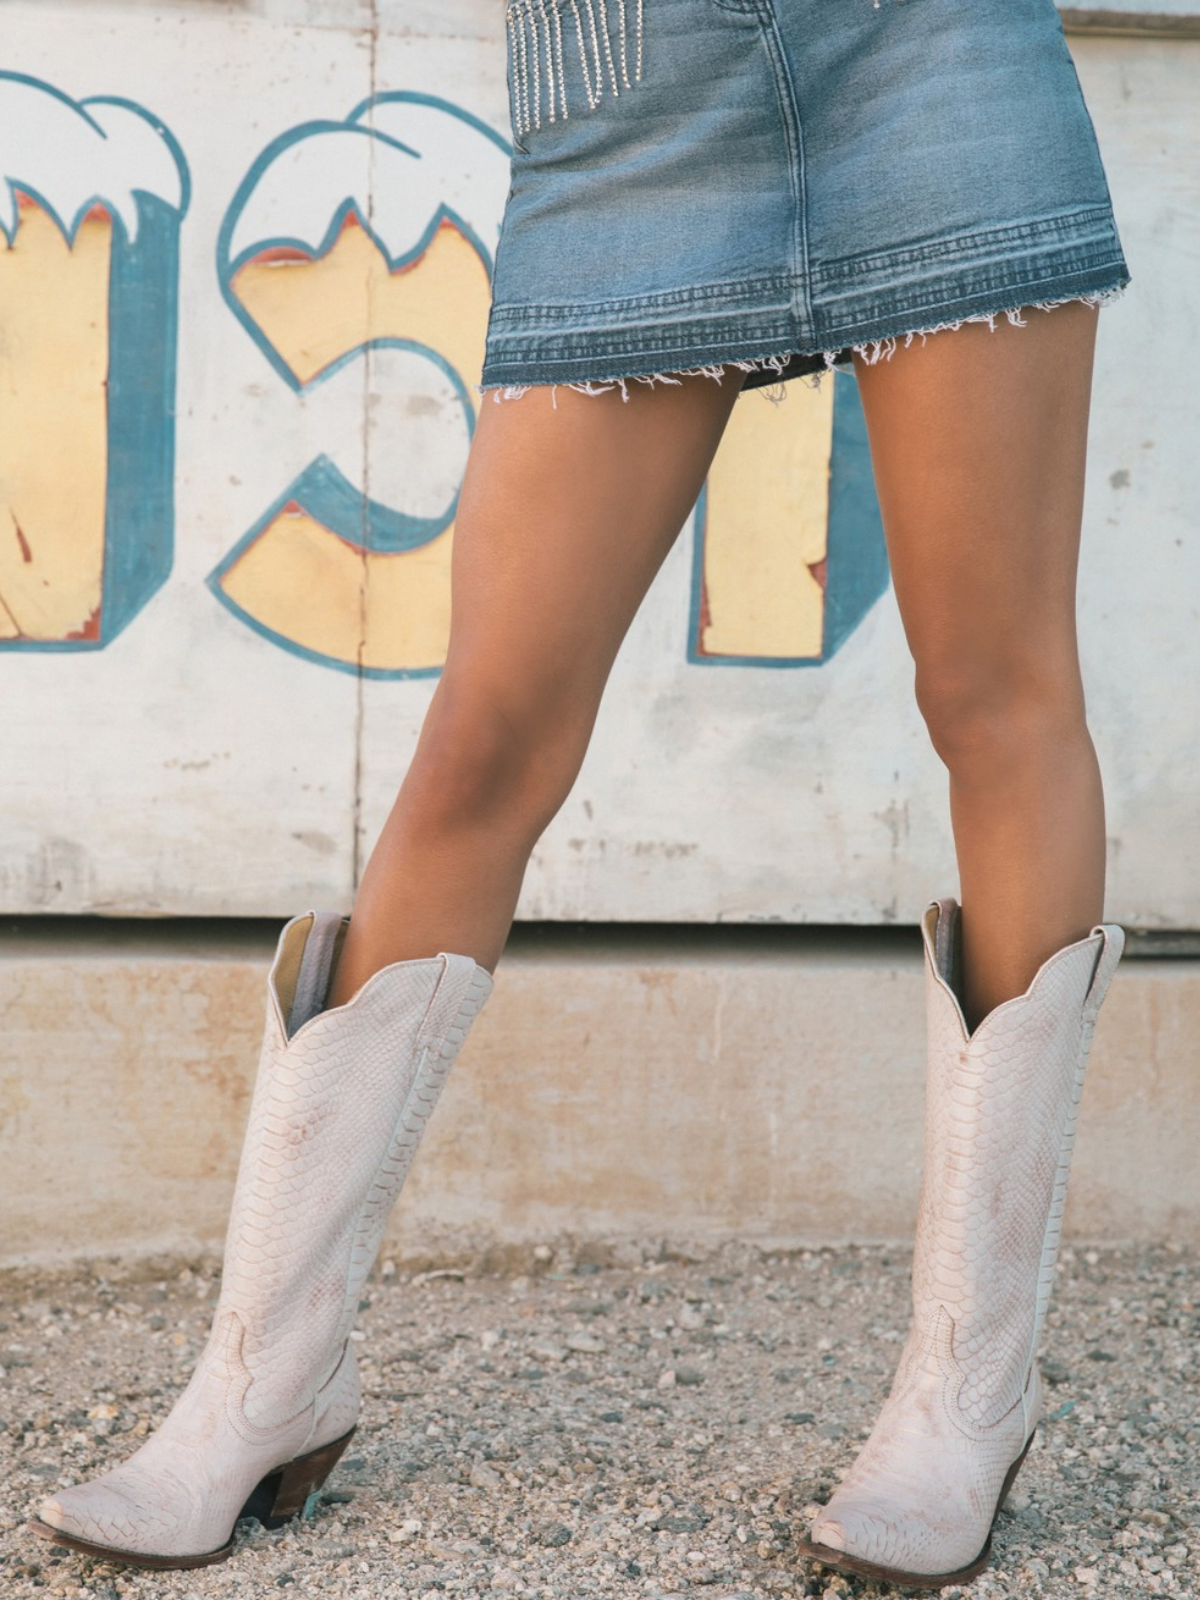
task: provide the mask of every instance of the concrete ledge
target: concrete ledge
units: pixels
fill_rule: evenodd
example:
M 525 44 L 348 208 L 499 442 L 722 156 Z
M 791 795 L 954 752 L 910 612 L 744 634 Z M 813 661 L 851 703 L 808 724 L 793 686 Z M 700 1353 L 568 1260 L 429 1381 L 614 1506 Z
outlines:
M 1200 37 L 1200 8 L 1182 7 L 1172 10 L 1154 11 L 1140 7 L 1059 5 L 1058 9 L 1066 32 L 1121 36 L 1176 39 L 1194 39 Z
M 706 1246 L 733 1237 L 783 1244 L 907 1239 L 918 1194 L 924 991 L 917 930 L 746 929 L 624 930 L 517 930 L 499 973 L 496 991 L 464 1049 L 392 1225 L 389 1250 L 407 1264 L 561 1238 L 600 1242 L 651 1237 Z M 0 1262 L 97 1253 L 212 1248 L 221 1240 L 257 1052 L 274 926 L 261 925 L 40 923 L 0 927 L 0 1185 Z M 1099 1021 L 1080 1134 L 1067 1231 L 1094 1240 L 1193 1240 L 1200 1227 L 1200 1087 L 1194 1047 L 1200 1032 L 1200 962 L 1125 959 Z

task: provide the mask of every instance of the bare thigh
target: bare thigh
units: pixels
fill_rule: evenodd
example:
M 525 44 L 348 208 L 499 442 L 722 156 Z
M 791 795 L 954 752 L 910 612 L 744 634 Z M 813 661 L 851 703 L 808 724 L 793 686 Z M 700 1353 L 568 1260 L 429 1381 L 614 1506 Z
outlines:
M 382 964 L 448 950 L 466 953 L 494 968 L 508 932 L 530 850 L 576 780 L 615 656 L 638 607 L 699 493 L 742 381 L 735 373 L 720 384 L 702 377 L 654 388 L 631 383 L 627 402 L 615 391 L 600 396 L 535 387 L 513 402 L 484 400 L 461 494 L 452 561 L 452 617 L 448 659 L 395 805 L 364 874 L 335 984 L 334 1003 L 341 1003 Z
M 1046 313 L 1029 310 L 1025 327 L 968 325 L 898 351 L 893 360 L 858 368 L 896 595 L 915 666 L 916 696 L 935 747 L 946 764 L 961 887 L 967 1018 L 971 1026 L 997 1004 L 1021 992 L 1045 957 L 1086 932 L 1102 915 L 1105 850 L 1103 799 L 1099 770 L 1087 725 L 1076 635 L 1076 604 L 1090 392 L 1097 311 L 1071 303 Z
M 999 700 L 1011 697 L 1013 675 L 1023 664 L 1038 680 L 1078 689 L 1075 602 L 1096 311 L 1083 305 L 1066 305 L 1048 313 L 1028 311 L 1028 327 L 967 325 L 953 333 L 936 335 L 872 366 L 859 362 L 856 370 L 866 414 L 895 590 L 907 639 L 916 664 L 918 698 L 929 711 L 935 741 L 944 733 L 949 744 L 964 721 L 948 714 L 952 702 L 964 701 L 967 712 L 980 710 L 990 681 Z
M 648 587 L 696 500 L 740 385 L 736 376 L 719 385 L 702 377 L 663 387 L 630 386 L 628 402 L 616 392 L 595 396 L 536 388 L 514 402 L 484 403 L 464 485 L 453 556 L 451 640 L 445 678 L 452 686 L 459 672 L 486 674 L 499 704 L 552 716 L 558 706 L 569 705 L 572 720 L 596 707 L 618 648 Z

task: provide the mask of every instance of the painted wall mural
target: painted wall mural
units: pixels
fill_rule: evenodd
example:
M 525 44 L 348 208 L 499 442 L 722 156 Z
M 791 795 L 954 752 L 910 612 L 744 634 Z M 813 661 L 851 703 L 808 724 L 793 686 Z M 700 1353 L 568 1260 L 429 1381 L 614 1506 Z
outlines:
M 510 116 L 503 9 L 491 0 L 267 0 L 252 7 L 94 0 L 3 0 L 0 59 L 0 912 L 287 916 L 300 905 L 346 906 L 413 747 L 448 648 L 451 551 L 462 475 L 477 419 L 489 279 L 507 189 Z M 524 918 L 672 921 L 882 922 L 917 919 L 928 893 L 955 881 L 943 775 L 913 704 L 910 663 L 889 577 L 856 383 L 841 373 L 815 389 L 793 381 L 777 406 L 760 390 L 739 399 L 704 491 L 623 644 L 577 787 L 534 853 L 518 910 Z M 1200 551 L 1188 319 L 1156 373 L 1151 421 L 1143 378 L 1168 305 L 1189 306 L 1200 239 L 1200 116 L 1187 50 L 1073 36 L 1137 287 L 1101 318 L 1080 599 L 1087 697 L 1110 795 L 1110 911 L 1123 920 L 1190 926 L 1200 920 L 1200 786 L 1193 712 L 1173 686 L 1200 676 Z M 1147 683 L 1141 640 L 1151 629 L 1165 681 Z
M 0 72 L 0 266 L 0 345 L 5 373 L 0 389 L 0 649 L 78 650 L 102 647 L 116 637 L 160 588 L 171 569 L 174 527 L 174 421 L 180 225 L 188 204 L 188 171 L 182 152 L 166 127 L 143 107 L 117 97 L 97 96 L 77 102 L 36 77 Z
M 104 646 L 132 619 L 167 577 L 172 560 L 179 226 L 187 205 L 187 164 L 168 131 L 141 107 L 99 96 L 76 104 L 47 84 L 11 74 L 0 79 L 0 143 L 8 179 L 3 301 L 20 380 L 7 389 L 3 490 L 15 537 L 0 568 L 0 643 L 19 649 Z M 303 396 L 334 382 L 369 394 L 375 412 L 413 391 L 414 369 L 429 366 L 452 392 L 464 441 L 474 430 L 494 245 L 499 233 L 510 153 L 504 139 L 470 111 L 427 93 L 391 92 L 368 98 L 344 120 L 312 120 L 282 133 L 253 161 L 226 214 L 216 249 L 220 294 L 282 382 Z M 815 665 L 828 658 L 886 586 L 886 564 L 854 389 L 844 381 L 771 416 L 741 411 L 724 442 L 697 519 L 691 663 Z M 407 509 L 401 468 L 390 500 L 377 487 L 380 463 L 412 455 L 395 403 L 388 442 L 380 451 L 370 418 L 337 459 L 322 451 L 272 501 L 209 575 L 210 590 L 247 625 L 278 647 L 330 667 L 376 678 L 436 673 L 444 663 L 449 633 L 449 569 L 458 486 L 433 516 Z
M 287 384 L 304 392 L 365 363 L 368 389 L 379 400 L 404 396 L 407 375 L 395 352 L 415 354 L 450 385 L 466 437 L 474 427 L 494 244 L 498 237 L 508 170 L 508 146 L 494 131 L 467 110 L 423 93 L 389 93 L 365 101 L 343 122 L 310 122 L 282 135 L 255 161 L 226 215 L 218 252 L 222 290 L 229 305 Z M 450 615 L 449 562 L 458 490 L 434 516 L 413 513 L 403 505 L 403 481 L 392 504 L 362 480 L 381 455 L 403 459 L 412 448 L 401 423 L 380 453 L 368 426 L 358 462 L 316 457 L 218 566 L 209 580 L 214 591 L 240 618 L 283 647 L 333 666 L 375 677 L 436 672 L 445 661 Z
M 830 659 L 888 586 L 888 564 L 871 469 L 864 419 L 856 385 L 846 374 L 813 390 L 794 385 L 787 402 L 764 414 L 750 396 L 735 408 L 697 510 L 689 660 L 699 664 L 817 666 Z

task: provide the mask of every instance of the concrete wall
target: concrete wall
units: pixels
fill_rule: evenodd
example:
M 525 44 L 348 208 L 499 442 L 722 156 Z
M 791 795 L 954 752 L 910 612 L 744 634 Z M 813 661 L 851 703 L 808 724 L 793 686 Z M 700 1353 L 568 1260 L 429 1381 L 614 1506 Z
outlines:
M 386 1251 L 407 1262 L 452 1262 L 481 1253 L 493 1260 L 565 1237 L 596 1250 L 635 1237 L 705 1245 L 732 1236 L 785 1244 L 909 1237 L 917 1198 L 923 1063 L 923 981 L 917 932 L 762 930 L 677 932 L 517 931 L 495 989 L 454 1070 L 392 1224 Z M 258 1045 L 272 929 L 184 924 L 168 928 L 42 925 L 0 935 L 0 1170 L 4 1177 L 0 1261 L 67 1253 L 218 1247 L 223 1232 Z M 1200 963 L 1126 959 L 1101 1013 L 1085 1097 L 1067 1228 L 1077 1238 L 1194 1240 L 1200 1230 L 1200 1077 L 1193 1068 L 1200 1025 Z
M 411 749 L 444 651 L 455 494 L 472 423 L 490 262 L 506 188 L 508 115 L 500 0 L 255 0 L 7 0 L 0 85 L 0 306 L 7 381 L 0 399 L 0 759 L 4 788 L 0 907 L 14 912 L 283 915 L 311 903 L 343 907 Z M 853 381 L 814 392 L 795 384 L 777 409 L 756 393 L 741 400 L 703 503 L 666 564 L 627 643 L 579 786 L 536 854 L 520 909 L 530 919 L 907 923 L 954 879 L 943 777 L 911 701 L 909 662 L 887 577 Z M 1200 357 L 1194 263 L 1200 253 L 1200 42 L 1071 36 L 1096 123 L 1135 280 L 1131 294 L 1102 315 L 1080 615 L 1091 715 L 1109 783 L 1111 915 L 1167 929 L 1200 925 L 1200 788 L 1194 703 L 1178 686 L 1199 681 L 1200 483 L 1194 469 L 1194 376 Z M 1159 15 L 1135 4 L 1105 19 Z
M 1200 36 L 1200 9 L 1194 0 L 1126 0 L 1120 5 L 1101 5 L 1061 4 L 1058 9 L 1068 31 L 1088 32 L 1147 37 L 1154 36 L 1172 38 Z

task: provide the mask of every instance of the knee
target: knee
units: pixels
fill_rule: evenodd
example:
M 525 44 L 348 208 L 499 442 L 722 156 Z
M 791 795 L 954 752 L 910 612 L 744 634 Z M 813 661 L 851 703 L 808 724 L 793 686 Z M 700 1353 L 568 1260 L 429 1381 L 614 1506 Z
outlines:
M 577 775 L 586 745 L 586 734 L 532 698 L 528 704 L 498 692 L 495 684 L 478 684 L 443 678 L 429 710 L 406 784 L 426 821 L 440 828 L 489 827 L 532 846 L 563 803 Z
M 915 687 L 917 704 L 936 752 L 951 773 L 965 777 L 1011 771 L 1014 765 L 1044 759 L 1077 739 L 1088 738 L 1083 696 L 1075 663 L 1066 661 L 1058 671 L 1042 660 L 988 658 L 970 662 L 918 661 Z

